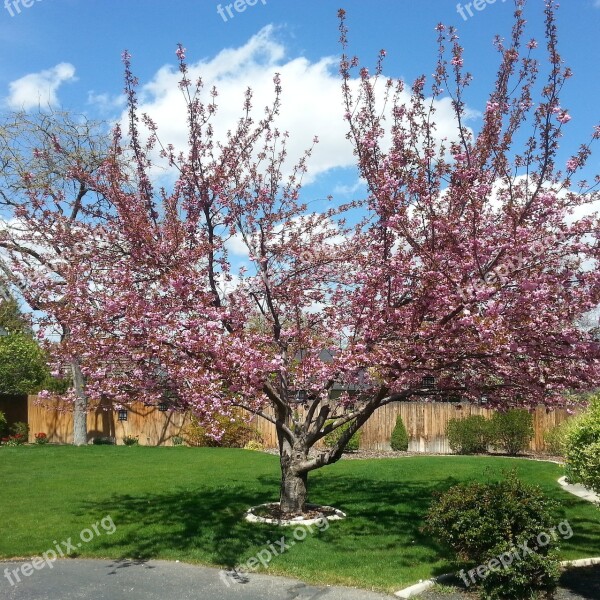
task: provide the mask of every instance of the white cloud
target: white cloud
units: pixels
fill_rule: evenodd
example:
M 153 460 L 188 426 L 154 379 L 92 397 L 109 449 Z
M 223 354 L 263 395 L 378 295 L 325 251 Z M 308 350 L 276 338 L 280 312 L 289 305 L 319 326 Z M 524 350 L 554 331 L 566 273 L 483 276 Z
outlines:
M 335 168 L 355 168 L 356 161 L 351 144 L 346 138 L 347 124 L 343 117 L 342 96 L 337 57 L 323 57 L 313 62 L 304 57 L 287 58 L 285 46 L 277 40 L 274 26 L 267 26 L 239 48 L 222 50 L 215 57 L 190 63 L 188 77 L 193 83 L 201 76 L 207 91 L 215 85 L 219 91 L 217 116 L 212 120 L 217 140 L 224 140 L 226 131 L 234 127 L 242 114 L 245 89 L 251 87 L 253 91 L 253 106 L 255 121 L 262 118 L 264 107 L 271 104 L 273 97 L 273 75 L 279 72 L 281 76 L 283 105 L 277 123 L 279 130 L 291 132 L 288 142 L 288 169 L 312 144 L 313 137 L 318 135 L 319 141 L 309 162 L 309 173 L 303 180 L 307 184 L 320 174 Z M 149 114 L 159 127 L 159 136 L 164 144 L 172 143 L 178 150 L 185 149 L 187 138 L 184 100 L 178 84 L 182 74 L 171 65 L 166 65 L 157 71 L 152 80 L 141 88 L 139 112 Z M 456 138 L 456 127 L 450 100 L 435 101 L 438 137 Z M 378 94 L 383 101 L 383 80 Z M 193 52 L 191 47 L 188 51 L 188 60 Z M 127 130 L 123 114 L 123 127 Z M 132 63 L 135 71 L 135 55 Z M 340 191 L 348 193 L 349 189 Z
M 13 109 L 28 109 L 38 107 L 44 108 L 56 106 L 58 102 L 57 91 L 62 83 L 75 80 L 75 67 L 69 63 L 59 63 L 55 67 L 35 73 L 31 73 L 9 83 L 9 95 L 6 99 L 6 104 Z
M 335 186 L 333 192 L 333 196 L 351 196 L 355 195 L 359 191 L 364 191 L 366 188 L 366 181 L 362 178 L 358 178 L 353 184 L 349 185 L 340 184 Z
M 123 94 L 112 96 L 110 94 L 104 93 L 97 94 L 93 90 L 88 92 L 88 97 L 87 101 L 89 105 L 93 105 L 101 114 L 112 114 L 116 112 L 119 114 L 126 102 L 126 98 Z

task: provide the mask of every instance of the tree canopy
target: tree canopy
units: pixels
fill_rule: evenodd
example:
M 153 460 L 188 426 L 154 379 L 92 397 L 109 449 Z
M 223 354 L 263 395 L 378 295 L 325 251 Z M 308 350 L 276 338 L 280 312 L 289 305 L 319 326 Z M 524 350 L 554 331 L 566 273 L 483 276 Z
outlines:
M 598 177 L 590 183 L 576 179 L 589 161 L 591 141 L 600 137 L 598 125 L 565 165 L 558 164 L 558 145 L 571 117 L 559 99 L 570 73 L 559 55 L 553 2 L 545 4 L 546 64 L 535 41 L 525 42 L 524 2 L 518 2 L 511 36 L 497 40 L 498 74 L 477 133 L 465 125 L 464 93 L 470 82 L 455 29 L 438 26 L 438 59 L 430 89 L 424 76 L 411 85 L 383 77 L 384 50 L 373 73 L 348 55 L 345 13 L 341 11 L 341 96 L 359 173 L 368 185 L 367 197 L 344 205 L 332 200 L 324 212 L 310 212 L 301 187 L 311 149 L 293 165 L 286 154 L 287 134 L 276 128 L 283 84 L 275 74 L 273 102 L 258 119 L 248 90 L 235 128 L 220 133 L 213 126 L 218 94 L 191 80 L 183 46 L 177 49 L 188 128 L 188 147 L 182 151 L 160 141 L 158 126 L 138 109 L 137 83 L 128 53 L 124 55 L 129 131 L 116 127 L 111 154 L 96 171 L 70 171 L 102 199 L 89 218 L 74 222 L 56 211 L 45 187 L 32 186 L 18 214 L 61 251 L 61 278 L 46 280 L 42 298 L 69 333 L 59 348 L 65 361 L 80 360 L 88 396 L 126 402 L 137 395 L 155 403 L 167 397 L 177 407 L 192 409 L 215 437 L 220 433 L 215 414 L 227 415 L 240 407 L 274 422 L 278 431 L 282 471 L 281 505 L 287 513 L 304 509 L 308 472 L 338 460 L 349 439 L 378 408 L 395 401 L 455 396 L 499 407 L 562 404 L 565 389 L 585 389 L 598 381 L 600 350 L 592 335 L 576 326 L 577 319 L 600 303 L 600 272 L 598 268 Z M 454 110 L 456 132 L 452 140 L 439 137 L 435 123 L 435 102 L 448 97 Z M 169 189 L 155 187 L 155 165 L 160 161 L 178 176 Z M 247 247 L 249 265 L 236 266 L 228 250 L 233 236 Z M 325 451 L 309 452 L 320 439 L 343 426 L 337 442 Z M 59 141 L 47 152 L 64 153 Z M 124 166 L 124 156 L 132 157 L 133 170 Z

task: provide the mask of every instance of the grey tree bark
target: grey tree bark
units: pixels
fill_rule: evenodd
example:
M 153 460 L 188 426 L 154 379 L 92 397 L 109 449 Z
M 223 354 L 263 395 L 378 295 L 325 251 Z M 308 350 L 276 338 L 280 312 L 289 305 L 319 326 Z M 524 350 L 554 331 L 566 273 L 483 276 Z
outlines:
M 87 445 L 87 398 L 84 389 L 84 378 L 79 364 L 75 359 L 71 364 L 72 377 L 76 396 L 74 404 L 73 423 L 73 445 L 78 446 Z

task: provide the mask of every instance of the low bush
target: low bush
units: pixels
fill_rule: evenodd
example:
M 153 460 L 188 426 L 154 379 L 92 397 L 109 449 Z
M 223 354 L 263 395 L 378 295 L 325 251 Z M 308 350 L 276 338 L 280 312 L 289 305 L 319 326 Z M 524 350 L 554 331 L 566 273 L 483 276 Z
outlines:
M 451 450 L 458 454 L 465 454 L 486 453 L 490 439 L 490 421 L 479 415 L 474 415 L 461 419 L 450 419 L 447 426 L 446 433 Z
M 124 445 L 129 446 L 139 445 L 139 436 L 138 436 L 127 435 L 123 437 L 123 441 Z
M 343 433 L 347 430 L 351 423 L 347 423 L 327 434 L 322 440 L 326 447 L 330 448 L 336 445 Z M 344 448 L 344 452 L 353 452 L 358 451 L 359 447 L 360 447 L 361 431 L 359 430 L 351 437 Z M 325 425 L 332 423 L 334 421 L 328 420 Z
M 183 437 L 176 435 L 177 436 L 173 436 L 171 439 L 173 446 L 179 446 L 184 445 L 185 441 Z
M 48 438 L 46 433 L 42 432 L 38 433 L 37 432 L 34 436 L 36 444 L 41 445 L 48 443 Z
M 480 586 L 480 594 L 482 598 L 494 600 L 502 598 L 510 598 L 514 600 L 528 600 L 540 592 L 549 593 L 557 586 L 559 565 L 555 552 L 558 538 L 556 531 L 554 514 L 558 508 L 557 504 L 545 497 L 540 488 L 525 484 L 512 473 L 499 482 L 483 483 L 476 482 L 459 484 L 442 493 L 437 495 L 427 514 L 424 530 L 454 551 L 458 559 L 477 566 L 490 565 L 475 583 Z M 564 535 L 572 531 L 568 522 L 562 522 L 559 527 L 565 524 L 568 528 Z M 523 549 L 526 544 L 528 551 Z
M 263 444 L 255 440 L 250 440 L 243 448 L 247 450 L 260 451 L 264 450 L 264 448 Z
M 0 412 L 0 438 L 4 437 L 7 434 L 8 430 L 8 424 L 5 415 L 1 410 Z
M 113 437 L 97 437 L 93 439 L 92 444 L 95 445 L 115 445 L 116 441 Z
M 409 437 L 406 428 L 400 415 L 398 415 L 396 421 L 395 426 L 392 432 L 390 440 L 390 445 L 393 451 L 407 451 L 409 444 Z
M 533 419 L 533 415 L 524 409 L 511 409 L 505 412 L 495 412 L 490 423 L 490 431 L 493 445 L 498 448 L 502 449 L 510 455 L 516 455 L 527 449 L 534 435 Z
M 576 419 L 569 419 L 562 422 L 548 430 L 544 434 L 544 444 L 546 452 L 550 455 L 564 457 L 566 450 L 566 446 L 570 429 Z
M 249 441 L 256 441 L 262 444 L 262 437 L 259 431 L 244 420 L 241 416 L 235 415 L 231 418 L 218 414 L 215 418 L 218 427 L 223 430 L 222 436 L 217 440 L 208 435 L 206 429 L 200 424 L 195 416 L 192 416 L 190 422 L 184 429 L 182 433 L 184 438 L 190 446 L 203 447 L 216 447 L 243 448 Z
M 22 434 L 16 434 L 6 437 L 2 438 L 2 444 L 6 446 L 12 447 L 22 445 L 27 443 L 28 440 L 29 439 Z
M 498 562 L 503 559 L 507 565 L 494 569 L 489 569 L 481 582 L 481 588 L 480 597 L 484 600 L 529 600 L 535 598 L 553 598 L 561 572 L 560 563 L 556 549 L 551 549 L 546 553 L 534 552 L 519 560 L 514 557 L 515 547 L 508 543 L 496 547 L 492 553 Z
M 571 483 L 579 483 L 599 494 L 600 494 L 600 397 L 596 397 L 591 400 L 588 410 L 575 420 L 569 429 L 565 446 L 566 476 Z
M 16 422 L 10 427 L 10 431 L 15 435 L 23 436 L 27 441 L 29 434 L 29 425 L 25 422 Z

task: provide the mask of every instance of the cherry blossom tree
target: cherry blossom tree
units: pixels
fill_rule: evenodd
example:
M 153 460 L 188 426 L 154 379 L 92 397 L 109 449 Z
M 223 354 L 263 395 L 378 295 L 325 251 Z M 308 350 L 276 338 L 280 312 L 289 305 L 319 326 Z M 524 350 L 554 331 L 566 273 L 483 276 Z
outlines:
M 59 316 L 71 332 L 62 349 L 81 358 L 89 398 L 109 397 L 123 404 L 136 397 L 194 411 L 215 437 L 220 434 L 213 415 L 232 415 L 240 409 L 269 420 L 277 429 L 281 468 L 280 504 L 286 514 L 304 512 L 309 472 L 338 461 L 349 438 L 382 406 L 399 401 L 461 398 L 504 409 L 511 406 L 562 405 L 564 391 L 597 385 L 600 354 L 597 343 L 575 321 L 600 303 L 596 204 L 599 181 L 578 181 L 600 128 L 562 165 L 559 160 L 559 143 L 571 117 L 559 98 L 569 74 L 558 53 L 554 3 L 545 5 L 547 69 L 535 41 L 526 42 L 523 3 L 518 3 L 511 37 L 494 42 L 499 56 L 498 74 L 477 133 L 467 126 L 466 96 L 471 77 L 464 71 L 462 50 L 455 29 L 438 26 L 439 57 L 429 93 L 423 76 L 411 86 L 383 76 L 384 51 L 373 74 L 348 55 L 345 13 L 340 10 L 342 95 L 350 141 L 368 191 L 364 199 L 312 213 L 301 189 L 311 150 L 292 167 L 286 151 L 287 134 L 277 128 L 282 82 L 274 76 L 274 101 L 258 119 L 248 90 L 237 126 L 225 133 L 214 130 L 218 91 L 205 92 L 203 80 L 192 82 L 182 46 L 177 49 L 188 129 L 188 147 L 182 152 L 161 143 L 157 126 L 148 115 L 140 114 L 130 56 L 125 54 L 128 131 L 115 130 L 113 157 L 104 163 L 92 186 L 111 203 L 111 218 L 86 225 L 90 250 L 70 266 Z M 440 139 L 435 124 L 435 104 L 444 97 L 452 104 L 456 125 L 455 139 Z M 156 188 L 155 165 L 162 160 L 178 174 L 170 189 Z M 233 239 L 248 247 L 248 264 L 237 266 L 229 251 Z M 321 448 L 322 437 L 344 425 L 343 433 L 333 448 Z M 135 174 L 123 169 L 120 159 L 127 150 L 134 156 Z
M 71 264 L 77 264 L 78 254 L 87 250 L 88 244 L 80 228 L 83 224 L 102 220 L 111 205 L 94 191 L 92 176 L 107 157 L 110 135 L 105 125 L 62 111 L 40 111 L 36 113 L 17 112 L 8 115 L 0 125 L 0 206 L 4 214 L 0 224 L 0 273 L 23 304 L 32 312 L 41 311 L 42 319 L 35 319 L 41 334 L 49 333 L 53 339 L 64 340 L 69 335 L 67 322 L 61 320 L 57 308 L 62 303 L 62 292 Z M 88 404 L 78 356 L 69 356 L 67 376 L 75 383 L 72 391 L 75 445 L 87 445 L 87 418 Z

